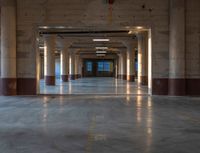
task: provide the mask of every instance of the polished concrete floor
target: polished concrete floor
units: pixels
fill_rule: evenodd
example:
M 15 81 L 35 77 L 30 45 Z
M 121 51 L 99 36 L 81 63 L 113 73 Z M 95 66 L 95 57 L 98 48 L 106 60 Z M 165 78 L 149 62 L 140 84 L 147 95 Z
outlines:
M 122 94 L 148 94 L 148 90 L 147 87 L 137 85 L 139 84 L 135 82 L 130 82 L 123 80 L 112 78 L 83 78 L 76 80 L 72 80 L 66 83 L 63 83 L 61 80 L 57 79 L 56 82 L 56 86 L 46 86 L 44 80 L 41 80 L 40 85 L 40 93 L 43 94 L 113 94 L 117 95 Z
M 108 96 L 92 95 L 88 96 L 84 95 L 74 96 L 57 97 L 49 96 L 27 97 L 0 97 L 0 153 L 198 153 L 200 150 L 200 98 L 178 97 L 159 97 L 137 96 Z

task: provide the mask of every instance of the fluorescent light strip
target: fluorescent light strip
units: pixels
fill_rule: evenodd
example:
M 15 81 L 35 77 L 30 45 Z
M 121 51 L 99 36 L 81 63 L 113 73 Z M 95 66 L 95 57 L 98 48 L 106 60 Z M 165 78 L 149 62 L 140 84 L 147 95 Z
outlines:
M 137 27 L 135 28 L 137 29 L 143 29 L 143 27 L 139 26 Z
M 96 51 L 97 54 L 106 54 L 108 52 L 106 51 Z
M 39 47 L 39 49 L 45 49 L 45 47 Z
M 128 33 L 128 34 L 132 34 L 134 32 L 130 30 Z
M 105 50 L 109 48 L 107 47 L 96 47 L 96 49 L 100 49 Z
M 110 39 L 93 39 L 94 42 L 105 42 L 103 41 L 107 42 L 105 41 L 110 41 Z

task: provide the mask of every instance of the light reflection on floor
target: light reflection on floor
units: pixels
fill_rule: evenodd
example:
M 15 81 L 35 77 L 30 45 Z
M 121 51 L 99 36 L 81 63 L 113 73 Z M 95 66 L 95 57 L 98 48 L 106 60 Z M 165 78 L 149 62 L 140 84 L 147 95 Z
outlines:
M 200 98 L 183 97 L 147 96 L 143 96 L 121 95 L 117 96 L 103 95 L 88 95 L 54 96 L 32 96 L 0 97 L 0 152 L 3 153 L 198 153 L 200 148 L 199 144 L 200 140 L 200 102 Z
M 117 94 L 115 95 L 122 94 L 127 94 L 127 95 L 131 94 L 144 95 L 148 94 L 148 90 L 147 87 L 141 86 L 138 85 L 137 82 L 128 82 L 124 80 L 121 80 L 113 78 L 81 78 L 83 79 L 74 80 L 64 83 L 60 80 L 58 78 L 56 81 L 56 86 L 46 86 L 44 80 L 41 80 L 40 87 L 40 93 L 43 94 Z

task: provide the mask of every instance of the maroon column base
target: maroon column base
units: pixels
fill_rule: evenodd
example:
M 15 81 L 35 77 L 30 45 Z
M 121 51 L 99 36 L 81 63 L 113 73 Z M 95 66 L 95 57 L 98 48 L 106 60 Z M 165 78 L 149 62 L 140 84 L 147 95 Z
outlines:
M 148 84 L 148 76 L 142 76 L 140 77 L 141 81 L 141 85 L 147 86 Z
M 75 79 L 79 79 L 80 77 L 79 73 L 78 75 L 77 73 L 75 76 Z
M 122 75 L 122 79 L 125 80 L 127 80 L 127 75 Z
M 200 94 L 200 79 L 187 79 L 186 82 L 186 89 L 187 95 L 194 96 L 199 96 Z
M 153 79 L 153 83 L 152 92 L 153 95 L 163 95 L 180 96 L 184 96 L 188 95 L 193 96 L 200 96 L 200 79 L 171 79 L 165 78 L 167 79 Z
M 70 80 L 75 80 L 76 79 L 76 75 L 69 75 Z
M 118 76 L 118 79 L 122 79 L 122 75 L 120 73 Z
M 80 74 L 76 74 L 75 77 L 75 79 L 80 79 L 81 77 L 81 75 Z
M 6 96 L 10 96 L 17 95 L 17 82 L 16 78 L 1 78 L 0 83 L 0 95 Z
M 182 96 L 186 95 L 186 79 L 169 79 L 169 95 L 176 96 Z
M 61 77 L 63 82 L 68 82 L 69 80 L 69 76 L 67 75 L 62 75 Z
M 152 94 L 155 95 L 168 95 L 168 78 L 158 79 L 160 78 L 154 78 L 152 81 Z
M 134 82 L 135 82 L 135 76 L 133 75 L 128 75 L 127 77 L 127 81 Z
M 37 93 L 37 80 L 34 78 L 18 78 L 17 81 L 17 95 L 36 95 Z
M 80 74 L 78 74 L 78 78 L 82 78 L 82 75 Z
M 47 86 L 54 86 L 55 84 L 55 76 L 45 76 L 45 82 Z

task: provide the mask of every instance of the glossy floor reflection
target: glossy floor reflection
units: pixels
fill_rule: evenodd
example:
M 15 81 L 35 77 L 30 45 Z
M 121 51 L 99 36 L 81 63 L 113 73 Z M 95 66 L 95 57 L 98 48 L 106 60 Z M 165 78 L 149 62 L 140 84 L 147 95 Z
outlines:
M 116 96 L 112 97 L 106 96 L 83 96 L 56 97 L 0 97 L 0 152 L 3 153 L 197 153 L 200 149 L 200 98 L 191 98 L 159 97 L 137 96 L 133 97 L 129 96 Z
M 41 80 L 40 87 L 40 93 L 43 94 L 118 94 L 148 94 L 148 90 L 147 87 L 141 86 L 137 86 L 139 85 L 135 82 L 130 82 L 123 80 L 112 78 L 81 78 L 83 79 L 73 80 L 69 81 L 71 82 L 63 83 L 60 79 L 56 80 L 56 86 L 46 86 L 44 80 Z

